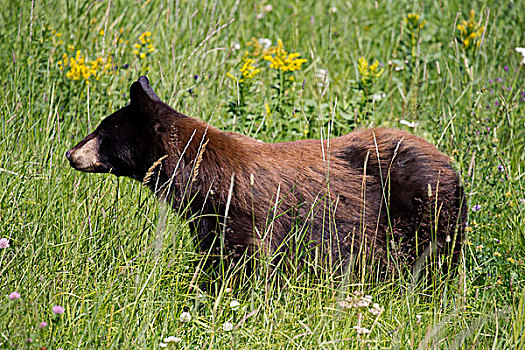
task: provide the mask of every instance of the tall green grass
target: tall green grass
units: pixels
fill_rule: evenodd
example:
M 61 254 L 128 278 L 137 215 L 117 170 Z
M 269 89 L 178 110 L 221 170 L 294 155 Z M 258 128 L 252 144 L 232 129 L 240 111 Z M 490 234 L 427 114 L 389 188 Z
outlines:
M 525 132 L 524 69 L 515 46 L 524 46 L 525 6 L 522 2 L 483 1 L 470 4 L 455 0 L 434 2 L 329 2 L 279 1 L 274 3 L 219 1 L 59 2 L 0 1 L 0 121 L 0 238 L 9 238 L 10 247 L 0 250 L 0 348 L 158 348 L 166 336 L 181 337 L 180 348 L 524 348 L 525 193 L 523 188 Z M 335 278 L 333 271 L 309 259 L 304 266 L 284 272 L 269 268 L 264 256 L 256 263 L 258 273 L 246 277 L 242 268 L 225 271 L 204 294 L 197 286 L 207 277 L 199 268 L 201 260 L 186 222 L 173 211 L 164 209 L 142 185 L 127 179 L 73 172 L 64 156 L 65 151 L 89 133 L 101 119 L 127 103 L 130 83 L 146 72 L 158 94 L 178 111 L 207 121 L 224 130 L 240 132 L 268 142 L 340 135 L 361 126 L 389 126 L 408 129 L 438 145 L 445 153 L 450 154 L 465 183 L 471 210 L 462 266 L 455 276 L 438 276 L 429 284 L 415 284 L 408 273 L 380 279 L 372 266 L 360 265 L 345 278 Z M 239 90 L 227 73 L 238 76 L 241 59 L 252 37 L 283 40 L 285 48 L 309 60 L 286 91 L 276 86 L 276 74 L 261 61 L 262 70 L 247 90 L 245 107 L 235 115 L 228 106 L 239 99 Z M 117 70 L 89 83 L 69 79 L 57 63 L 72 44 L 92 59 L 110 54 Z M 357 63 L 360 56 L 383 63 L 384 73 L 374 82 L 373 93 L 385 94 L 381 100 L 362 102 Z M 456 27 L 472 8 L 486 30 L 481 45 L 468 53 L 457 39 Z M 376 317 L 365 308 L 343 308 L 340 303 L 355 292 L 367 293 L 384 311 Z M 404 20 L 408 13 L 419 13 L 427 23 L 418 33 L 413 58 Z M 140 35 L 151 30 L 155 52 L 141 60 L 131 52 Z M 181 322 L 180 316 L 185 309 L 192 315 L 191 322 Z M 52 313 L 55 304 L 66 308 L 62 315 Z M 357 325 L 371 330 L 371 334 L 357 334 Z M 279 95 L 284 102 L 279 110 L 274 107 Z M 12 301 L 7 295 L 18 291 L 20 298 Z M 239 309 L 229 307 L 232 300 L 240 301 Z M 231 332 L 224 329 L 226 321 L 235 325 Z M 400 123 L 401 119 L 416 125 L 412 128 Z

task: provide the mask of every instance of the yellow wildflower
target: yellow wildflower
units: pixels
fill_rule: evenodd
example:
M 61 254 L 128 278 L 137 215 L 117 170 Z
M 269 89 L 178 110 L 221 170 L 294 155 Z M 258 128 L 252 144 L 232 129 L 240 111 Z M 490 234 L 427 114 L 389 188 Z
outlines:
M 420 15 L 416 13 L 409 13 L 411 14 L 407 14 L 406 19 L 405 17 L 404 21 L 407 25 L 409 30 L 414 31 L 412 30 L 422 29 L 426 24 L 426 20 L 420 21 Z
M 241 74 L 241 78 L 237 79 L 236 77 L 229 73 L 226 75 L 237 82 L 244 82 L 245 80 L 249 80 L 251 79 L 260 72 L 260 69 L 255 66 L 256 60 L 248 57 L 248 53 L 245 53 L 245 55 L 242 59 L 242 65 L 240 69 Z
M 420 14 L 416 14 L 410 13 L 412 14 L 408 14 L 407 17 L 408 19 L 413 20 L 419 21 L 420 16 L 418 15 Z
M 265 106 L 266 116 L 270 116 L 271 115 L 271 111 L 270 107 L 268 103 L 265 103 Z
M 238 82 L 238 79 L 230 73 L 226 73 L 227 76 L 233 80 L 237 82 Z
M 470 10 L 470 16 L 468 21 L 464 20 L 456 26 L 459 31 L 459 39 L 463 45 L 466 50 L 470 47 L 472 42 L 478 47 L 481 43 L 480 37 L 482 37 L 484 30 L 484 26 L 481 25 L 481 18 L 479 22 L 476 22 L 474 10 Z
M 149 37 L 152 34 L 149 32 L 145 32 L 140 35 L 138 41 L 139 39 L 139 41 L 142 45 L 146 44 L 146 37 L 149 36 L 145 33 L 150 33 Z
M 496 251 L 493 253 L 493 256 L 497 257 L 501 257 L 501 253 L 500 253 Z
M 140 35 L 137 41 L 138 42 L 134 44 L 134 47 L 133 54 L 141 59 L 143 59 L 150 54 L 156 51 L 152 43 L 154 41 L 150 38 L 152 34 L 150 31 L 146 31 Z
M 506 259 L 508 260 L 507 261 L 511 263 L 516 263 L 516 260 L 511 257 L 510 257 Z
M 359 73 L 363 76 L 365 76 L 369 75 L 368 68 L 368 61 L 363 57 L 362 57 L 358 59 L 358 69 Z
M 74 81 L 83 80 L 89 85 L 89 79 L 93 77 L 98 80 L 103 74 L 111 74 L 112 72 L 111 56 L 106 57 L 108 58 L 99 57 L 90 62 L 88 58 L 79 50 L 77 50 L 75 56 L 68 56 L 67 52 L 62 54 L 62 59 L 57 62 L 58 65 L 61 70 L 69 69 L 66 73 L 66 77 Z
M 271 68 L 285 72 L 290 71 L 292 72 L 297 70 L 301 70 L 302 64 L 306 63 L 308 60 L 297 58 L 301 55 L 297 52 L 291 53 L 287 53 L 283 46 L 282 40 L 278 38 L 278 45 L 267 50 L 267 54 L 263 56 L 263 59 L 270 62 L 270 68 Z
M 269 103 L 265 103 L 265 109 L 266 113 L 265 117 L 267 121 L 268 124 L 273 124 L 273 120 L 271 110 L 269 105 L 267 104 Z
M 104 30 L 100 30 L 99 33 L 99 35 L 103 36 L 104 34 Z
M 483 245 L 479 245 L 477 246 L 476 247 L 477 252 L 478 251 L 482 251 L 484 247 Z
M 246 56 L 242 58 L 244 63 L 240 69 L 243 79 L 240 80 L 241 83 L 245 78 L 246 80 L 251 79 L 260 72 L 260 69 L 256 68 L 254 64 L 255 60 L 251 58 L 247 58 Z
M 379 71 L 379 63 L 376 59 L 372 65 L 369 65 L 367 60 L 363 57 L 362 57 L 358 59 L 358 70 L 361 76 L 364 77 L 370 77 L 379 78 L 382 74 L 384 70 L 382 67 Z

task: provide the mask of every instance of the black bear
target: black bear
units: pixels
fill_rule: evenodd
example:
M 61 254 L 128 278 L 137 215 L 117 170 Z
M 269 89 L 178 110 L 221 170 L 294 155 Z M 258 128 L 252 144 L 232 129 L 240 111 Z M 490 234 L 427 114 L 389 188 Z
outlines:
M 295 254 L 299 245 L 289 237 L 300 232 L 302 250 L 322 249 L 322 256 L 343 260 L 359 251 L 383 261 L 392 256 L 411 264 L 424 253 L 450 257 L 450 261 L 456 261 L 460 255 L 467 211 L 460 179 L 450 164 L 450 159 L 425 140 L 404 131 L 382 128 L 358 130 L 343 136 L 326 140 L 304 140 L 271 144 L 261 142 L 240 134 L 223 132 L 204 122 L 181 114 L 162 102 L 152 89 L 147 78 L 142 76 L 130 88 L 130 103 L 103 120 L 95 131 L 66 153 L 71 166 L 77 170 L 127 176 L 144 183 L 158 196 L 176 208 L 187 208 L 186 215 L 193 217 L 189 225 L 196 233 L 202 250 L 207 250 L 220 241 L 228 253 L 268 251 Z

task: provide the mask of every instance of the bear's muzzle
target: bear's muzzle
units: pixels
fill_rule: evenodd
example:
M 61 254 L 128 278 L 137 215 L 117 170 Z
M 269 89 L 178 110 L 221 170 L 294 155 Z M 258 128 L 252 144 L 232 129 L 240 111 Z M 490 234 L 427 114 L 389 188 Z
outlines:
M 105 170 L 99 158 L 99 147 L 100 141 L 95 135 L 91 134 L 74 147 L 67 151 L 65 155 L 69 162 L 71 167 L 72 167 L 76 170 L 87 172 L 101 172 Z

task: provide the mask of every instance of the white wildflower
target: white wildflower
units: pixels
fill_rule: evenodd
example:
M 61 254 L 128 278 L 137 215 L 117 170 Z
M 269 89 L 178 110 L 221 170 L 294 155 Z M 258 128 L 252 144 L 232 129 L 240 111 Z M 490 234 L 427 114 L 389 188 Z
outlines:
M 385 93 L 377 93 L 372 96 L 372 98 L 373 102 L 382 100 L 383 99 L 387 96 L 386 95 Z
M 159 343 L 159 347 L 163 348 L 167 348 L 168 346 L 168 344 L 166 343 Z
M 166 343 L 175 343 L 175 344 L 180 342 L 182 339 L 178 337 L 172 336 L 170 336 L 164 339 L 165 344 Z
M 359 334 L 370 334 L 371 332 L 371 330 L 367 329 L 368 328 L 358 326 L 354 326 L 353 329 L 355 329 L 358 335 Z
M 373 314 L 373 315 L 378 316 L 383 313 L 384 308 L 381 307 L 378 303 L 374 303 L 370 309 L 368 311 Z
M 273 10 L 273 6 L 270 4 L 269 4 L 264 7 L 264 11 L 268 13 L 272 11 Z
M 334 6 L 330 8 L 330 12 L 332 13 L 336 13 L 338 11 L 337 7 Z
M 264 49 L 267 49 L 271 47 L 272 43 L 272 41 L 270 39 L 266 38 L 259 38 L 258 40 L 260 45 L 262 45 Z
M 415 314 L 416 320 L 417 323 L 421 323 L 422 315 L 418 314 L 416 316 Z
M 237 310 L 239 308 L 240 304 L 237 300 L 232 300 L 229 305 L 232 310 Z
M 180 321 L 186 323 L 191 321 L 191 314 L 189 312 L 185 311 L 181 313 L 180 317 Z
M 223 324 L 223 330 L 226 331 L 232 331 L 234 327 L 233 323 L 228 321 Z
M 368 295 L 366 295 L 357 300 L 356 305 L 356 307 L 361 308 L 365 308 L 369 306 L 372 300 L 372 296 Z
M 0 247 L 1 249 L 5 249 L 10 247 L 9 239 L 5 238 L 0 238 Z
M 338 303 L 340 307 L 347 308 L 365 308 L 369 306 L 372 301 L 372 296 L 370 295 L 363 295 L 359 292 L 355 292 L 354 295 L 348 296 L 345 300 Z
M 351 308 L 351 306 L 345 301 L 347 300 L 341 300 L 343 301 L 339 301 L 337 304 L 342 308 Z
M 235 50 L 239 50 L 241 49 L 241 45 L 238 43 L 234 43 L 232 46 L 233 49 Z

